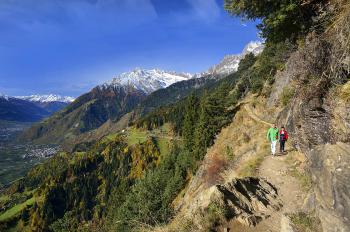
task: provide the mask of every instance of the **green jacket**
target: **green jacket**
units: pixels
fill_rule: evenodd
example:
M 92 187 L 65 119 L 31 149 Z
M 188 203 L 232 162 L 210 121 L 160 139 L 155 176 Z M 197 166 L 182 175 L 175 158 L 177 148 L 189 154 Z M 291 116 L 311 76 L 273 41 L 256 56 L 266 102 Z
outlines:
M 267 139 L 270 141 L 277 141 L 278 139 L 279 129 L 277 128 L 270 128 L 267 133 Z

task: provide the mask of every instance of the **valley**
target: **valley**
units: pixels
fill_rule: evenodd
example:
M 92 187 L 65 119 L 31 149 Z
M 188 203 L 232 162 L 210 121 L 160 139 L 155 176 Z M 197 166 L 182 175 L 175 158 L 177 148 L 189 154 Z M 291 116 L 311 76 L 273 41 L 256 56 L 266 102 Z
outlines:
M 58 148 L 57 146 L 49 145 L 42 145 L 22 144 L 15 141 L 17 135 L 27 128 L 31 126 L 31 123 L 25 123 L 4 121 L 0 121 L 0 187 L 0 191 L 6 186 L 7 186 L 12 182 L 18 179 L 23 177 L 31 168 L 38 164 L 42 162 L 53 155 L 57 152 Z

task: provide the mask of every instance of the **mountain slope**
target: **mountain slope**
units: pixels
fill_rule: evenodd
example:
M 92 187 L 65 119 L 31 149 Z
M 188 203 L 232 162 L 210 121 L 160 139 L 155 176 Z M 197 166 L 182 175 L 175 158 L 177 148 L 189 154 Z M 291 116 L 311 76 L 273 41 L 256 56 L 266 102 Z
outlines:
M 242 54 L 236 55 L 219 65 L 220 68 L 213 68 L 210 70 L 216 70 L 194 75 L 186 73 L 179 73 L 163 71 L 158 69 L 146 70 L 138 68 L 130 72 L 123 73 L 117 76 L 110 81 L 96 87 L 103 96 L 103 91 L 108 91 L 108 89 L 131 88 L 143 96 L 140 100 L 139 105 L 135 102 L 131 104 L 134 106 L 127 109 L 131 110 L 138 105 L 134 112 L 129 113 L 134 117 L 139 117 L 155 108 L 173 103 L 187 96 L 189 93 L 206 85 L 209 86 L 229 74 L 237 71 L 239 61 L 245 57 L 248 53 L 259 54 L 263 48 L 262 42 L 251 42 L 243 49 Z M 69 115 L 77 114 L 82 115 L 78 117 L 72 116 L 55 116 L 57 117 L 35 126 L 23 134 L 22 139 L 27 140 L 41 142 L 61 142 L 68 139 L 71 143 L 73 138 L 91 130 L 91 133 L 83 135 L 83 139 L 87 137 L 94 138 L 92 130 L 96 129 L 105 123 L 109 124 L 109 128 L 121 128 L 121 126 L 113 126 L 123 114 L 128 113 L 125 109 L 120 109 L 120 113 L 116 112 L 99 115 L 94 115 L 93 111 L 82 111 L 78 113 L 73 110 L 66 111 Z M 79 99 L 80 105 L 87 104 L 93 99 L 88 98 L 88 101 L 84 102 L 85 97 Z M 104 133 L 97 131 L 97 134 L 104 134 L 114 131 L 111 129 L 106 130 L 105 126 L 100 129 L 107 131 Z M 70 120 L 62 120 L 66 117 L 70 117 Z M 75 129 L 70 128 L 75 124 Z M 124 122 L 131 121 L 122 119 Z M 83 140 L 78 137 L 77 141 Z M 109 104 L 106 108 L 114 104 Z M 101 110 L 101 106 L 98 106 L 99 110 Z M 74 124 L 73 120 L 77 120 Z
M 40 142 L 40 143 L 47 142 L 59 143 L 65 140 L 69 140 L 81 134 L 97 128 L 109 120 L 117 120 L 123 115 L 129 112 L 135 107 L 149 94 L 157 89 L 166 87 L 178 81 L 190 79 L 192 76 L 188 74 L 179 74 L 172 72 L 161 71 L 157 69 L 149 70 L 135 69 L 133 71 L 121 74 L 110 81 L 96 87 L 89 92 L 79 97 L 67 107 L 63 110 L 44 121 L 34 126 L 26 131 L 21 135 L 20 140 Z M 46 101 L 41 101 L 39 105 L 45 105 Z M 47 96 L 52 99 L 57 96 Z M 29 98 L 36 100 L 39 98 L 33 97 Z M 52 107 L 51 104 L 46 107 Z
M 50 115 L 50 113 L 44 109 L 31 102 L 3 95 L 1 96 L 0 97 L 0 119 L 3 120 L 11 121 L 28 122 L 32 122 L 39 121 L 44 118 Z
M 23 133 L 20 138 L 22 140 L 35 140 L 38 142 L 53 142 L 58 143 L 66 139 L 72 138 L 81 133 L 97 128 L 109 119 L 117 119 L 135 107 L 146 96 L 143 92 L 136 90 L 130 86 L 98 86 L 91 90 L 90 92 L 83 95 L 78 98 L 64 109 L 45 120 L 35 125 Z

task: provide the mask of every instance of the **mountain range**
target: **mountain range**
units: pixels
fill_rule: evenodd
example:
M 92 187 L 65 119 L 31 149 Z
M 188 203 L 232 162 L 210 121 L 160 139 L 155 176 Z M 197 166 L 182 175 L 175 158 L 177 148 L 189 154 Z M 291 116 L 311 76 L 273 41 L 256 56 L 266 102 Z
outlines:
M 0 119 L 9 121 L 30 122 L 36 122 L 41 120 L 44 118 L 49 116 L 55 112 L 61 110 L 69 104 L 75 100 L 71 97 L 64 97 L 57 95 L 49 94 L 51 95 L 42 95 L 20 96 L 15 96 L 15 97 L 4 95 L 6 94 L 0 94 Z
M 103 84 L 98 87 L 103 88 L 108 88 L 112 86 L 132 86 L 136 90 L 141 91 L 147 95 L 159 89 L 167 87 L 177 82 L 191 79 L 194 75 L 187 73 L 180 73 L 164 71 L 159 69 L 154 69 L 148 70 L 137 68 L 130 72 L 126 72 L 119 75 L 115 77 L 110 81 Z
M 116 122 L 127 113 L 133 111 L 133 116 L 136 117 L 144 114 L 155 108 L 166 104 L 170 104 L 186 96 L 191 92 L 207 83 L 219 80 L 229 74 L 237 71 L 239 61 L 249 53 L 257 54 L 262 51 L 263 45 L 261 42 L 251 42 L 244 48 L 242 53 L 240 54 L 227 57 L 219 64 L 202 73 L 198 73 L 193 75 L 188 73 L 178 73 L 171 71 L 165 71 L 158 69 L 147 70 L 139 68 L 118 75 L 111 80 L 95 87 L 90 92 L 86 93 L 79 97 L 66 108 L 40 123 L 33 126 L 22 134 L 21 139 L 27 141 L 34 141 L 43 143 L 54 142 L 72 141 L 78 136 L 100 127 L 105 123 L 112 121 Z

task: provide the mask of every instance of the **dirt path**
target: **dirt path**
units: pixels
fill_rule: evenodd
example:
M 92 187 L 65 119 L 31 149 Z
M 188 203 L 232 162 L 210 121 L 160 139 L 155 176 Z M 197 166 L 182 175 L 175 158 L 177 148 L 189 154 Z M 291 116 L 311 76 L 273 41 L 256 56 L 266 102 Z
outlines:
M 279 195 L 283 203 L 283 207 L 280 211 L 276 212 L 269 218 L 259 223 L 256 227 L 250 228 L 242 226 L 235 222 L 231 227 L 231 232 L 281 232 L 281 222 L 283 215 L 296 212 L 302 207 L 306 194 L 302 189 L 299 180 L 290 174 L 291 165 L 288 161 L 294 152 L 288 152 L 288 153 L 274 157 L 270 155 L 266 155 L 258 170 L 258 176 L 266 179 L 278 189 Z M 244 104 L 244 109 L 249 113 L 250 117 L 256 121 L 256 122 L 271 126 L 271 123 L 265 121 L 253 112 L 251 108 L 248 104 Z M 287 149 L 291 150 L 288 145 L 287 143 Z
M 305 197 L 305 193 L 302 189 L 299 180 L 294 177 L 290 175 L 290 167 L 286 161 L 288 158 L 288 154 L 284 155 L 275 157 L 267 156 L 263 162 L 259 170 L 259 176 L 266 178 L 270 182 L 275 186 L 276 186 L 279 192 L 279 195 L 283 203 L 283 207 L 280 211 L 271 216 L 273 220 L 269 220 L 265 222 L 270 226 L 271 231 L 280 231 L 281 227 L 281 223 L 282 215 L 296 212 L 302 208 L 304 201 Z
M 262 119 L 253 112 L 250 106 L 251 105 L 245 104 L 243 106 L 245 110 L 249 113 L 250 117 L 256 121 L 264 124 L 270 126 L 274 125 Z

